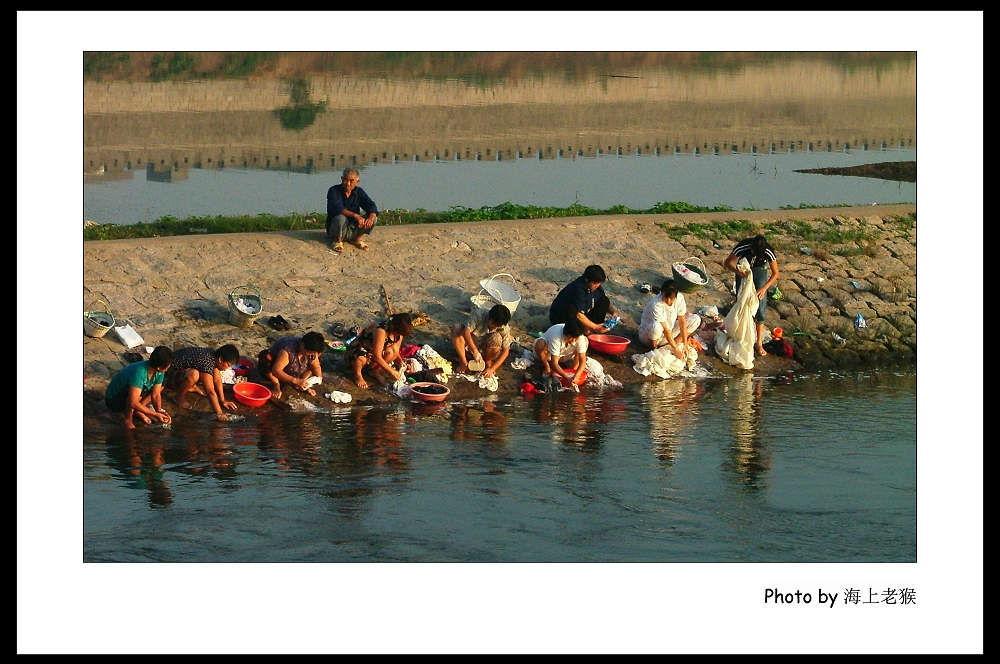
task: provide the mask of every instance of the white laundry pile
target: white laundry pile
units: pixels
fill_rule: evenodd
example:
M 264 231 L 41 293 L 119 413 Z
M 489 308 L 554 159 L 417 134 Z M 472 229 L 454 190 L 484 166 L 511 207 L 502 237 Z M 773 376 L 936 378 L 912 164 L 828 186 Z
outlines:
M 694 371 L 697 364 L 697 351 L 688 345 L 685 359 L 678 358 L 669 346 L 665 346 L 650 351 L 644 354 L 635 354 L 631 356 L 634 371 L 644 376 L 654 375 L 666 379 L 677 375 L 684 371 Z
M 488 378 L 483 377 L 479 377 L 478 382 L 479 387 L 495 393 L 498 389 L 499 384 L 497 376 L 493 375 Z
M 602 387 L 619 388 L 623 387 L 622 383 L 613 378 L 605 373 L 600 363 L 592 357 L 588 357 L 585 366 L 585 370 L 588 375 L 583 385 L 595 387 Z
M 351 394 L 343 392 L 337 391 L 333 391 L 325 395 L 326 397 L 335 403 L 349 403 L 353 400 Z
M 443 384 L 447 383 L 453 373 L 452 364 L 438 353 L 430 346 L 425 344 L 417 351 L 416 355 L 427 369 L 433 369 L 440 368 L 444 370 L 435 376 L 436 380 Z
M 736 301 L 725 318 L 725 330 L 716 331 L 715 351 L 718 356 L 729 364 L 745 369 L 753 370 L 754 348 L 756 339 L 755 316 L 760 305 L 756 293 L 756 288 L 750 273 L 750 266 L 744 257 L 737 264 L 737 269 L 744 275 Z
M 672 267 L 683 277 L 690 282 L 701 285 L 707 283 L 707 279 L 704 278 L 699 274 L 690 269 L 682 263 L 674 263 Z
M 224 384 L 236 384 L 236 375 L 234 370 L 230 366 L 230 368 L 220 372 L 221 382 Z
M 522 350 L 521 356 L 511 361 L 511 367 L 516 370 L 522 370 L 526 369 L 532 365 L 534 361 L 534 356 L 532 351 L 526 350 Z
M 322 378 L 316 376 L 312 376 L 307 378 L 305 382 L 304 389 L 309 389 L 314 386 L 322 383 Z
M 488 378 L 483 377 L 480 375 L 471 375 L 462 373 L 454 374 L 454 378 L 459 378 L 471 382 L 477 382 L 479 387 L 495 393 L 500 385 L 496 375 L 491 376 Z

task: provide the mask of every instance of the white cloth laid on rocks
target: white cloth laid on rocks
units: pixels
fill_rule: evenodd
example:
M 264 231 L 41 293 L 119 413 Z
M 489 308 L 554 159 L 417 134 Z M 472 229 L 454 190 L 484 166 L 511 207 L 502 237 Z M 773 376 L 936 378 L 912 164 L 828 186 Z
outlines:
M 644 354 L 635 354 L 630 357 L 634 363 L 633 370 L 641 375 L 646 376 L 652 374 L 664 379 L 672 377 L 686 370 L 691 371 L 695 369 L 697 361 L 697 352 L 693 347 L 687 346 L 685 359 L 678 358 L 670 347 L 663 347 L 652 350 Z
M 322 383 L 322 378 L 318 376 L 311 376 L 305 380 L 304 389 L 309 389 L 314 386 Z
M 678 292 L 673 304 L 669 305 L 664 301 L 661 295 L 657 294 L 649 300 L 643 310 L 638 331 L 639 340 L 647 346 L 654 347 L 667 344 L 664 332 L 664 324 L 670 328 L 674 337 L 680 334 L 680 318 L 683 317 L 686 324 L 686 330 L 689 336 L 696 330 L 701 323 L 701 318 L 696 314 L 688 314 L 685 299 L 683 293 Z
M 327 398 L 336 403 L 350 403 L 352 400 L 352 395 L 348 393 L 336 391 L 325 394 L 326 398 Z
M 623 386 L 621 382 L 606 374 L 603 369 L 602 365 L 592 357 L 588 357 L 585 366 L 585 370 L 587 373 L 587 377 L 584 382 L 584 386 L 620 388 Z
M 728 364 L 749 370 L 753 370 L 754 354 L 754 347 L 756 339 L 756 326 L 754 318 L 760 305 L 753 279 L 743 278 L 735 303 L 725 318 L 725 331 L 721 330 L 717 331 L 714 347 L 717 355 Z M 747 274 L 750 270 L 749 262 L 742 257 L 737 264 L 737 270 Z
M 498 389 L 499 385 L 498 377 L 495 375 L 486 378 L 479 375 L 472 375 L 460 373 L 455 375 L 456 378 L 460 378 L 472 382 L 477 382 L 479 387 L 495 393 Z

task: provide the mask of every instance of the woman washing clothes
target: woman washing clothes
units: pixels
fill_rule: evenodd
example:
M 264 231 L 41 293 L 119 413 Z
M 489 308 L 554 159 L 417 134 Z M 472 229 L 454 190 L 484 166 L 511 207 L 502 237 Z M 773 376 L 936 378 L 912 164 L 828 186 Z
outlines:
M 319 358 L 326 345 L 323 336 L 317 332 L 310 332 L 300 337 L 286 337 L 279 339 L 268 349 L 258 355 L 258 368 L 261 374 L 272 382 L 274 397 L 281 397 L 281 383 L 290 384 L 313 396 L 317 393 L 308 385 L 310 378 L 316 377 L 322 381 L 322 371 Z
M 365 389 L 369 386 L 362 373 L 366 367 L 372 367 L 376 378 L 381 382 L 385 382 L 385 376 L 391 377 L 394 382 L 399 380 L 401 376 L 400 371 L 403 361 L 400 355 L 403 340 L 412 333 L 412 320 L 409 312 L 391 315 L 387 320 L 370 324 L 347 346 L 345 357 L 347 365 L 353 373 L 355 382 L 359 388 Z
M 701 318 L 696 314 L 688 314 L 684 295 L 678 289 L 676 282 L 669 277 L 663 283 L 659 293 L 649 300 L 643 311 L 638 331 L 639 341 L 652 348 L 669 345 L 675 356 L 682 360 L 686 358 L 688 337 L 701 325 Z
M 776 283 L 779 273 L 776 254 L 762 234 L 751 238 L 744 239 L 735 246 L 726 261 L 724 266 L 736 275 L 736 292 L 739 293 L 742 277 L 736 266 L 740 258 L 746 258 L 750 265 L 759 305 L 755 318 L 756 324 L 756 341 L 755 348 L 757 353 L 762 356 L 766 356 L 768 352 L 762 347 L 763 331 L 763 324 L 765 319 L 768 290 Z

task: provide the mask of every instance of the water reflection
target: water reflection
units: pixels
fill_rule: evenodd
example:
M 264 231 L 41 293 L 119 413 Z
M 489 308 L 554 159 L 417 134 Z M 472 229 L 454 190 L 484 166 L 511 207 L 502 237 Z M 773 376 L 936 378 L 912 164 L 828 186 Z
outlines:
M 491 400 L 485 400 L 473 405 L 455 403 L 450 406 L 450 436 L 453 441 L 486 442 L 489 449 L 497 451 L 502 450 L 506 445 L 508 435 L 507 428 L 507 417 Z
M 705 382 L 684 378 L 645 382 L 640 387 L 640 397 L 643 411 L 648 414 L 650 425 L 650 436 L 655 456 L 666 466 L 673 465 L 685 442 L 688 442 L 699 416 L 699 405 L 706 391 Z
M 622 394 L 617 392 L 577 394 L 566 391 L 554 395 L 544 396 L 532 400 L 532 412 L 536 422 L 551 428 L 551 437 L 554 442 L 569 448 L 577 449 L 590 454 L 597 453 L 605 442 L 614 434 L 614 427 L 608 425 L 625 418 L 626 403 Z
M 409 466 L 403 443 L 404 410 L 398 409 L 391 410 L 384 408 L 355 408 L 350 415 L 357 449 L 362 453 L 361 458 L 369 462 L 376 469 L 388 471 L 395 474 L 404 474 Z
M 167 463 L 166 444 L 162 439 L 150 439 L 145 432 L 138 432 L 134 430 L 113 430 L 108 436 L 105 448 L 111 468 L 115 471 L 115 476 L 128 487 L 146 492 L 150 507 L 163 507 L 173 503 L 173 495 L 166 481 L 163 466 Z
M 755 378 L 752 373 L 744 373 L 725 382 L 724 391 L 726 405 L 730 413 L 730 424 L 732 433 L 726 465 L 730 472 L 734 473 L 739 483 L 749 489 L 766 489 L 766 477 L 771 465 L 771 452 L 766 439 L 761 433 L 763 410 L 764 379 Z
M 127 162 L 139 166 L 180 161 L 208 168 L 229 167 L 295 169 L 310 163 L 317 168 L 335 170 L 369 163 L 442 159 L 551 159 L 559 155 L 691 153 L 727 153 L 807 142 L 839 146 L 880 143 L 914 145 L 916 123 L 915 54 L 884 53 L 845 69 L 841 54 L 787 54 L 779 59 L 751 56 L 736 66 L 718 63 L 697 68 L 655 53 L 629 76 L 608 76 L 607 62 L 579 67 L 590 56 L 573 53 L 575 74 L 567 77 L 564 64 L 532 54 L 500 54 L 521 63 L 519 73 L 480 77 L 473 81 L 441 70 L 431 77 L 415 77 L 403 67 L 361 71 L 340 65 L 311 71 L 305 61 L 295 68 L 305 73 L 290 82 L 272 77 L 214 80 L 145 82 L 85 80 L 84 85 L 84 171 L 121 171 Z

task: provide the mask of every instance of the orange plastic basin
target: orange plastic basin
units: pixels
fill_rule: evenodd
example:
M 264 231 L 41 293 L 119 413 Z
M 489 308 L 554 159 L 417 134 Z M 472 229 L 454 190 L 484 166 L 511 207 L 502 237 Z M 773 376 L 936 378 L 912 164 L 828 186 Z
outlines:
M 259 407 L 266 403 L 271 396 L 271 392 L 269 388 L 260 384 L 247 382 L 235 384 L 233 390 L 237 400 L 248 406 L 255 407 Z

